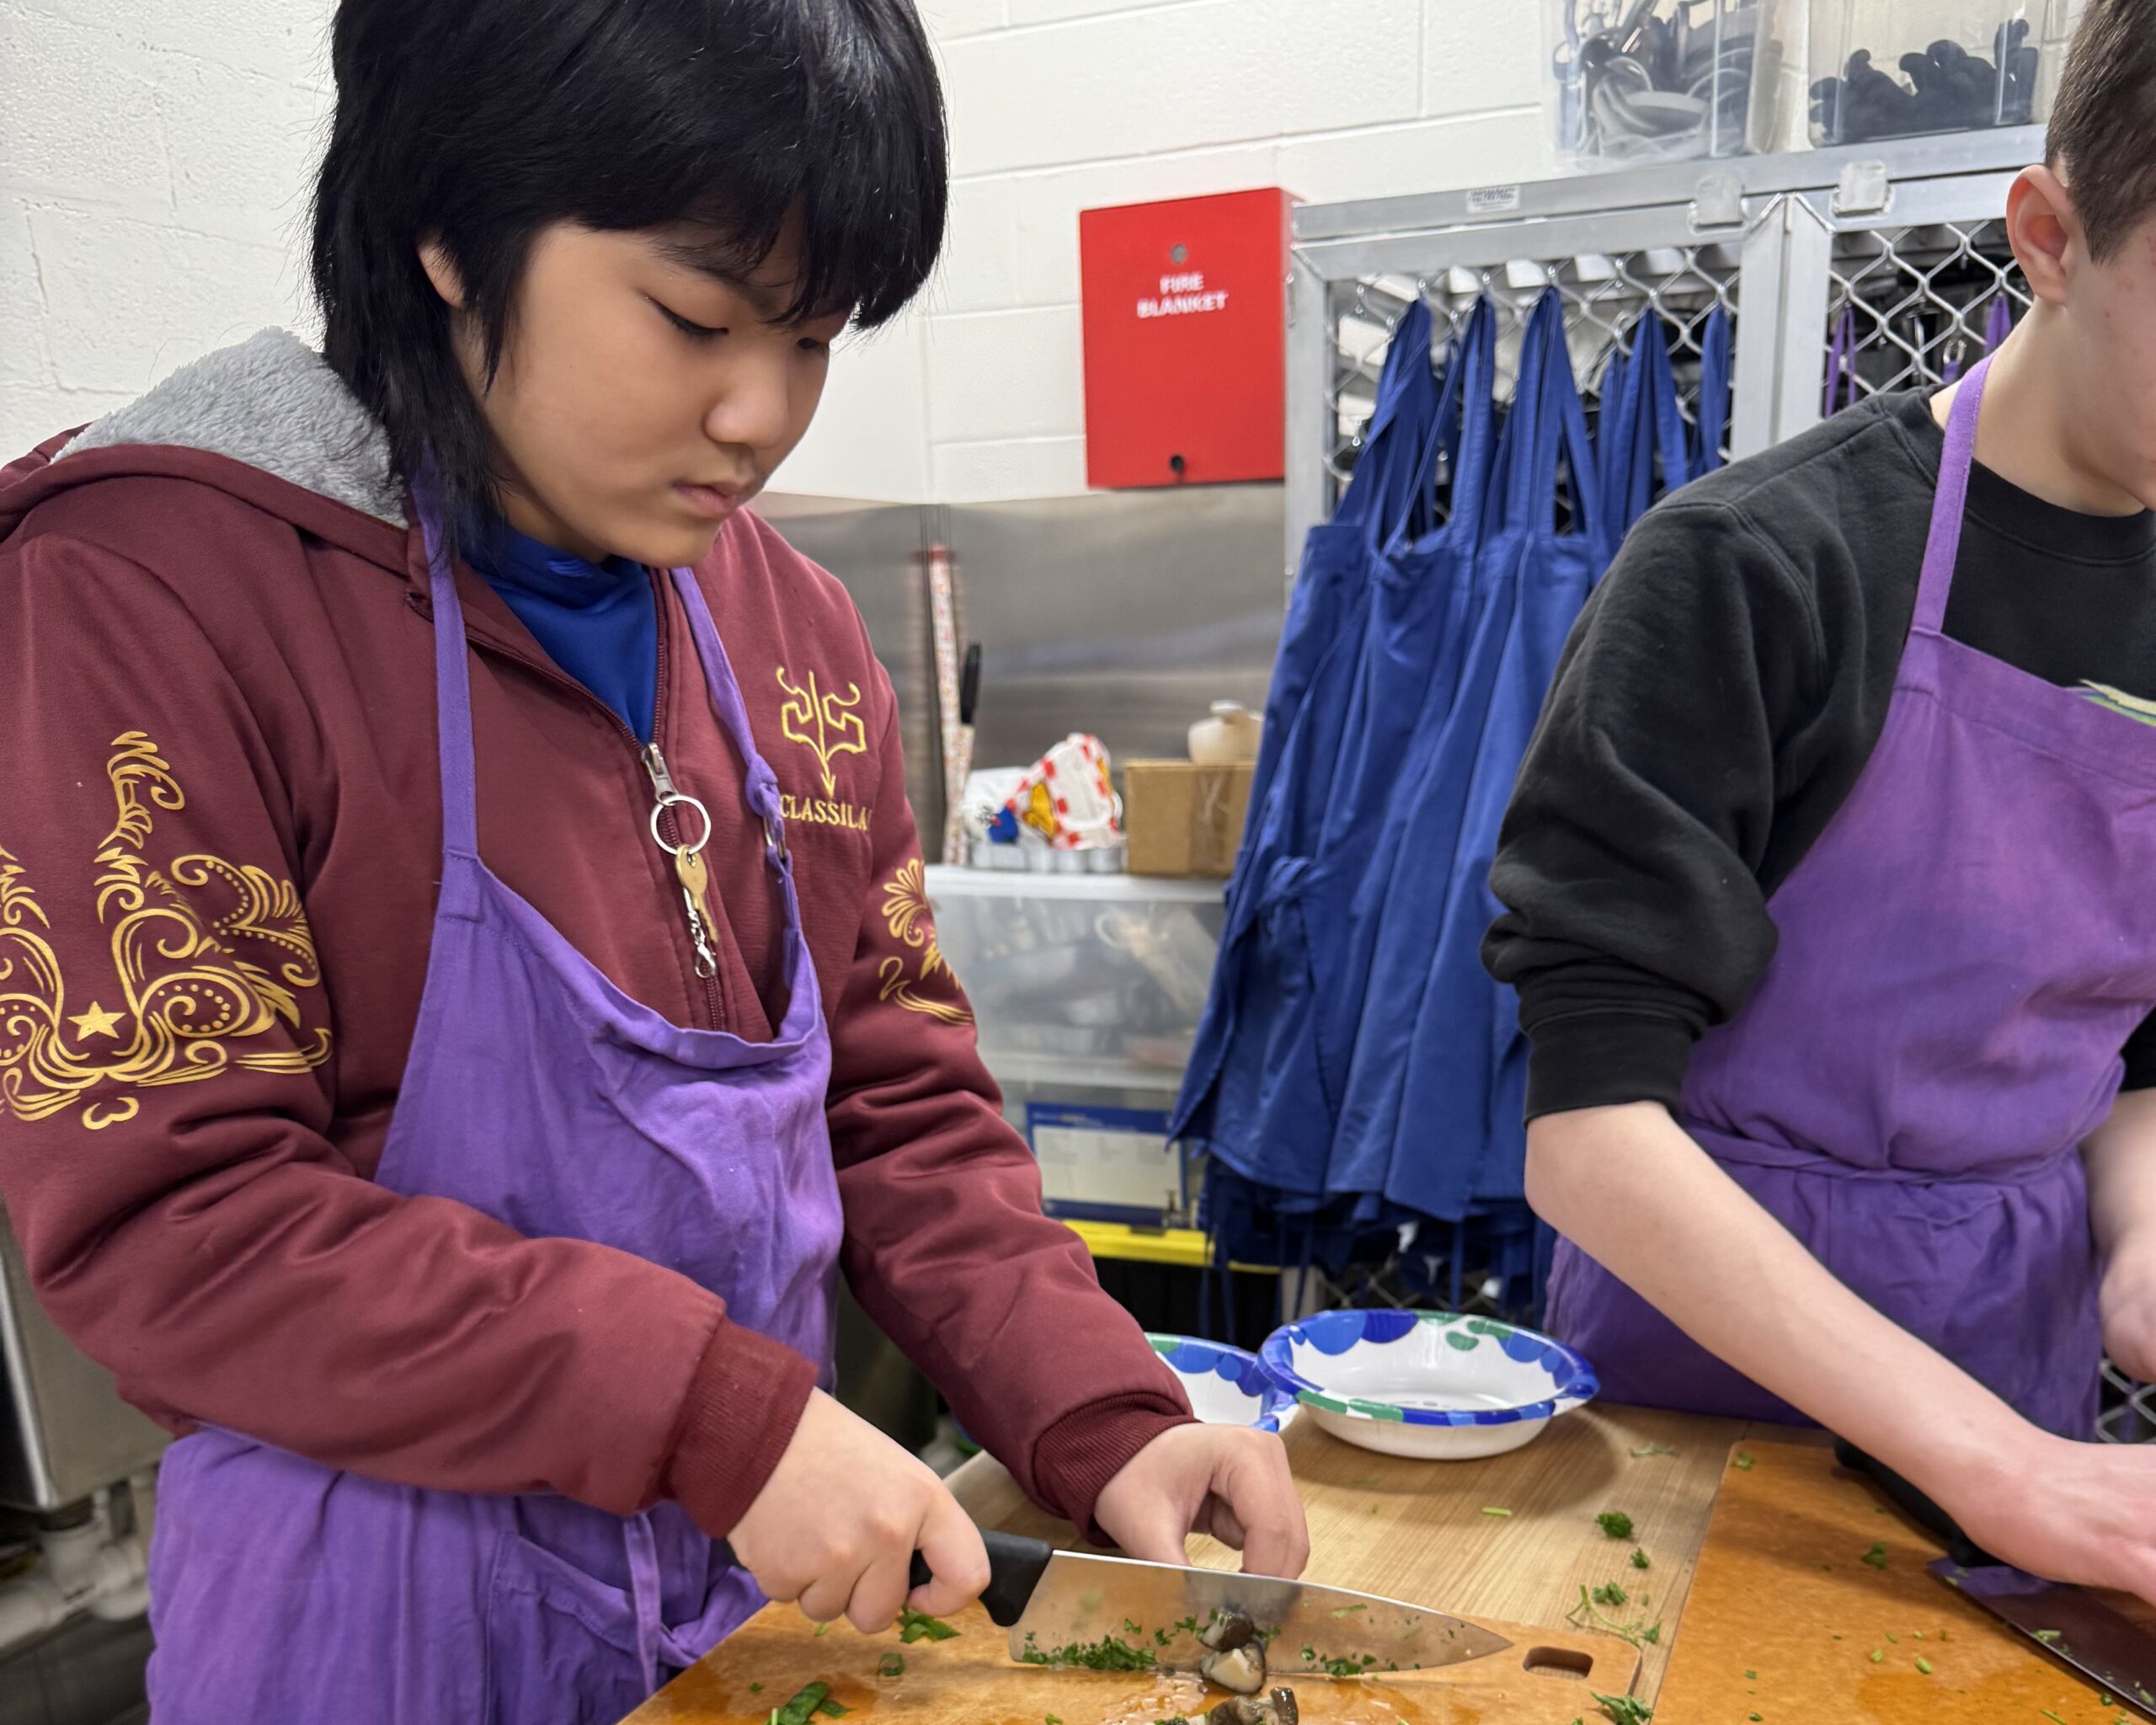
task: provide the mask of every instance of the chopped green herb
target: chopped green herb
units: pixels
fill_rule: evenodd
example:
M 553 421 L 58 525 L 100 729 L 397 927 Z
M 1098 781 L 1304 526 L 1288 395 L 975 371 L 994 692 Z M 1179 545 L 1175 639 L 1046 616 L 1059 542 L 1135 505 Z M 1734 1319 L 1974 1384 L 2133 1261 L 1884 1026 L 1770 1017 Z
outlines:
M 1898 1637 L 1888 1632 L 1886 1635 L 1886 1640 L 1892 1644 L 1898 1644 Z
M 1634 1525 L 1630 1517 L 1623 1512 L 1611 1511 L 1597 1515 L 1596 1521 L 1607 1538 L 1616 1541 L 1630 1541 L 1633 1536 Z
M 1177 1631 L 1187 1632 L 1194 1635 L 1198 1633 L 1200 1626 L 1198 1620 L 1193 1616 L 1180 1621 L 1172 1626 Z
M 1755 1725 L 1763 1719 L 1763 1715 L 1754 1711 L 1748 1716 L 1749 1721 L 1753 1722 Z
M 828 1633 L 830 1626 L 828 1621 L 817 1623 L 813 1633 L 817 1637 L 820 1637 Z
M 815 1711 L 819 1714 L 826 1717 L 837 1718 L 845 1717 L 851 1710 L 833 1700 L 826 1699 L 819 1705 Z
M 808 1725 L 811 1718 L 824 1707 L 828 1697 L 830 1686 L 827 1682 L 819 1681 L 808 1684 L 781 1707 L 772 1710 L 771 1716 L 771 1725 Z
M 1642 1632 L 1641 1638 L 1642 1642 L 1651 1645 L 1658 1644 L 1661 1637 L 1662 1627 L 1661 1623 L 1657 1622 Z
M 1494 1518 L 1510 1519 L 1514 1513 L 1511 1509 L 1492 1506 L 1485 1506 L 1481 1512 L 1483 1515 Z
M 1870 1654 L 1870 1662 L 1876 1664 L 1883 1662 L 1885 1657 L 1884 1649 L 1876 1649 Z
M 2048 1647 L 2054 1647 L 2062 1640 L 2062 1632 L 2053 1629 L 2032 1631 L 2032 1638 Z
M 1732 1465 L 1739 1471 L 1751 1471 L 1756 1464 L 1755 1458 L 1748 1452 L 1738 1451 L 1732 1459 Z
M 1155 1668 L 1155 1653 L 1150 1648 L 1133 1646 L 1118 1637 L 1106 1637 L 1096 1643 L 1073 1643 L 1046 1653 L 1029 1645 L 1021 1656 L 1021 1663 L 1049 1666 L 1076 1666 L 1099 1671 L 1150 1670 Z
M 894 1652 L 889 1652 L 882 1655 L 878 1660 L 878 1674 L 880 1678 L 896 1678 L 903 1675 L 905 1669 L 905 1661 L 903 1655 Z
M 1658 1444 L 1651 1443 L 1644 1446 L 1632 1449 L 1628 1452 L 1633 1459 L 1643 1459 L 1659 1456 L 1677 1456 L 1679 1452 L 1675 1448 Z
M 1592 1598 L 1593 1604 L 1614 1608 L 1622 1606 L 1629 1603 L 1629 1596 L 1622 1585 L 1611 1582 L 1593 1589 Z
M 1757 1681 L 1757 1670 L 1747 1670 L 1745 1675 L 1748 1681 Z
M 1062 1722 L 1059 1716 L 1050 1714 L 1044 1717 L 1044 1725 L 1062 1725 Z
M 1615 1725 L 1645 1725 L 1652 1719 L 1653 1709 L 1651 1706 L 1630 1696 L 1612 1696 L 1596 1694 L 1593 1697 Z
M 749 1690 L 750 1694 L 757 1694 L 761 1692 L 764 1686 L 760 1682 L 750 1684 Z
M 1636 1548 L 1632 1554 L 1630 1561 L 1633 1567 L 1642 1572 L 1651 1569 L 1651 1561 L 1642 1549 Z
M 2100 1707 L 2110 1708 L 2115 1705 L 2113 1699 L 2109 1694 L 2104 1694 L 2100 1696 L 2099 1704 Z
M 1887 1567 L 1887 1551 L 1883 1542 L 1875 1541 L 1861 1560 L 1865 1564 L 1883 1572 Z
M 1336 1609 L 1330 1615 L 1336 1619 L 1342 1619 L 1367 1610 L 1368 1607 L 1363 1603 Z
M 1927 1675 L 1932 1674 L 1935 1668 L 1928 1658 L 1919 1656 L 1915 1662 L 1915 1668 L 1920 1674 Z
M 956 1637 L 960 1632 L 941 1620 L 909 1607 L 901 1607 L 899 1621 L 902 1643 L 910 1644 L 923 1639 L 939 1642 Z
M 1142 1635 L 1144 1632 L 1139 1625 L 1132 1620 L 1127 1618 L 1123 1621 L 1123 1629 L 1126 1634 L 1135 1636 Z

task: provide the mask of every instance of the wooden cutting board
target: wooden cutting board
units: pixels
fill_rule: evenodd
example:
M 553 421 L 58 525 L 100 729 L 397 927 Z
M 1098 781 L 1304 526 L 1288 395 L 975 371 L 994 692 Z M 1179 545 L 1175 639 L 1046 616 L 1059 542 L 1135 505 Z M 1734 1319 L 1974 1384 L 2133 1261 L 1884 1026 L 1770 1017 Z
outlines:
M 770 1713 L 811 1681 L 829 1682 L 831 1699 L 848 1709 L 846 1725 L 1045 1725 L 1051 1715 L 1063 1725 L 1150 1725 L 1185 1714 L 1195 1722 L 1223 1694 L 1188 1678 L 1029 1668 L 1010 1661 L 1006 1637 L 976 1605 L 949 1620 L 961 1632 L 956 1639 L 901 1647 L 894 1633 L 864 1637 L 841 1621 L 820 1637 L 792 1606 L 770 1606 L 633 1715 L 627 1725 L 764 1725 Z M 1447 1668 L 1376 1680 L 1294 1680 L 1301 1718 L 1309 1725 L 1564 1725 L 1597 1712 L 1588 1690 L 1629 1694 L 1639 1669 L 1636 1652 L 1620 1640 L 1477 1619 L 1514 1642 L 1513 1651 Z M 902 1676 L 878 1678 L 878 1658 L 894 1652 L 905 1658 Z
M 1940 1546 L 1891 1509 L 1862 1478 L 1837 1468 L 1830 1450 L 1748 1442 L 1733 1449 L 1697 1565 L 1654 1716 L 1655 1725 L 1731 1725 L 1755 1719 L 1774 1725 L 2115 1725 L 2125 1710 L 2101 1705 L 2097 1690 L 1928 1573 Z M 2137 1602 L 2112 1601 L 2144 1623 L 2154 1615 Z M 1884 1568 L 1864 1561 L 1876 1543 L 1884 1547 Z

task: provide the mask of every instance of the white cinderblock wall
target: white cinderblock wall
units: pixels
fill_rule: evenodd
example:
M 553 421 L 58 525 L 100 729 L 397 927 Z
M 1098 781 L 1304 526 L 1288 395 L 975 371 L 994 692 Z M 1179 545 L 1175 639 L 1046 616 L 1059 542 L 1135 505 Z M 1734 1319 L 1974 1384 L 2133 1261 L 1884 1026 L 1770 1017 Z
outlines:
M 952 241 L 942 276 L 913 315 L 841 355 L 823 415 L 778 482 L 788 491 L 903 501 L 969 500 L 1066 494 L 1084 489 L 1076 212 L 1088 206 L 1276 184 L 1316 201 L 1515 180 L 1543 172 L 1539 0 L 921 0 L 943 61 L 955 145 Z M 0 0 L 0 450 L 10 454 L 125 400 L 188 360 L 271 322 L 309 328 L 302 280 L 306 179 L 328 108 L 324 36 L 334 0 Z

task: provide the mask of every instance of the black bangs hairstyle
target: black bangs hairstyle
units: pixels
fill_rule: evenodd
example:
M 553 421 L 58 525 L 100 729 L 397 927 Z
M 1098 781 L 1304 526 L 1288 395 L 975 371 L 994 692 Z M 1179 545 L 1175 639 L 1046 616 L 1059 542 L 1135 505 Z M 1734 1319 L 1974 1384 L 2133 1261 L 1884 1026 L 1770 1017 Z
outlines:
M 707 237 L 713 265 L 744 275 L 766 259 L 790 221 L 798 222 L 800 264 L 789 323 L 846 313 L 862 329 L 886 323 L 920 291 L 941 249 L 947 201 L 947 141 L 941 90 L 927 40 L 910 0 L 341 0 L 332 30 L 335 118 L 314 195 L 312 283 L 326 323 L 326 359 L 387 428 L 397 471 L 408 479 L 430 458 L 448 529 L 496 503 L 496 467 L 485 423 L 452 349 L 449 310 L 424 272 L 419 248 L 436 237 L 458 272 L 483 344 L 488 381 L 499 371 L 534 239 L 547 226 L 566 221 L 604 232 L 685 226 Z

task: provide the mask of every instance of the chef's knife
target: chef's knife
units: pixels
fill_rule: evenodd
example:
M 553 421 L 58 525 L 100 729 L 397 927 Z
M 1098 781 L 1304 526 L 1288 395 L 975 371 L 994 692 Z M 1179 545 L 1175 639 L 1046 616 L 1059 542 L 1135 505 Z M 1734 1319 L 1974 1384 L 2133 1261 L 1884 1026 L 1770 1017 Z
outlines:
M 2092 1593 L 2078 1586 L 2051 1583 L 1993 1558 L 1968 1540 L 1952 1519 L 1913 1485 L 1846 1441 L 1837 1440 L 1836 1456 L 1844 1466 L 1866 1474 L 1903 1510 L 1946 1546 L 1948 1556 L 1929 1565 L 1931 1573 L 2099 1685 L 2105 1693 L 2156 1720 L 2156 1636 L 2127 1620 Z
M 992 1578 L 981 1599 L 993 1621 L 1009 1631 L 1011 1655 L 1020 1662 L 1122 1664 L 1125 1655 L 1150 1655 L 1154 1668 L 1193 1672 L 1206 1653 L 1197 1637 L 1219 1614 L 1242 1613 L 1266 1636 L 1268 1671 L 1298 1675 L 1361 1675 L 1440 1667 L 1504 1652 L 1511 1642 L 1471 1621 L 1385 1598 L 1298 1582 L 1203 1568 L 1187 1568 L 1058 1550 L 1042 1541 L 984 1530 Z M 928 1567 L 916 1553 L 911 1578 L 917 1587 L 929 1580 Z

